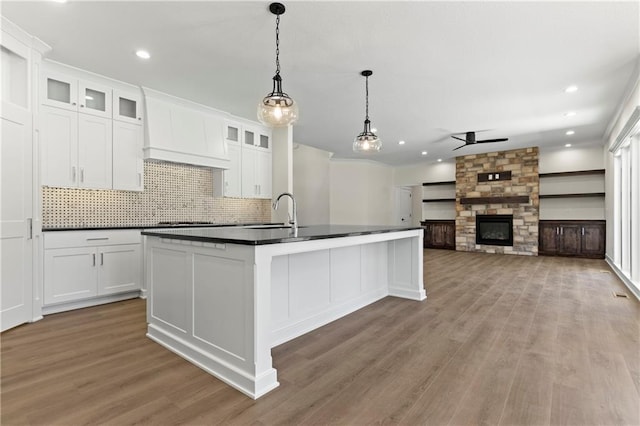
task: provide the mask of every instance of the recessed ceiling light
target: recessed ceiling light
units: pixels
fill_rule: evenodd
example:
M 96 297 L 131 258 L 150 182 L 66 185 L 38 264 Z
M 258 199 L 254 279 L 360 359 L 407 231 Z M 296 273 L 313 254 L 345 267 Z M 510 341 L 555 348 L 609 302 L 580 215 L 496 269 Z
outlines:
M 569 111 L 564 114 L 565 117 L 571 117 L 576 116 L 576 112 L 574 111 Z
M 575 85 L 569 85 L 565 90 L 566 93 L 573 93 L 577 91 L 578 89 L 579 88 Z
M 405 143 L 405 141 L 403 140 L 401 140 L 397 143 L 400 145 L 404 145 Z
M 427 151 L 423 151 L 422 150 L 421 155 L 426 156 L 427 155 Z
M 569 143 L 568 143 L 564 145 L 566 146 L 564 147 L 568 147 L 566 148 L 573 146 Z
M 574 135 L 575 133 L 575 131 L 571 130 L 567 130 L 565 134 L 568 136 Z
M 443 161 L 440 157 L 438 160 L 437 158 L 437 162 L 442 162 Z
M 140 58 L 145 59 L 149 59 L 150 57 L 150 55 L 148 51 L 144 50 L 138 50 L 134 53 Z

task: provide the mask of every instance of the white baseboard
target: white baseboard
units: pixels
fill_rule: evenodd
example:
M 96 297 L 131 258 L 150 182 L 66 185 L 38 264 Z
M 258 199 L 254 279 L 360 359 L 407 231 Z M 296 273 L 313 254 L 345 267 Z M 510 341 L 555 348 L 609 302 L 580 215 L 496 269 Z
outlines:
M 138 298 L 140 297 L 140 290 L 130 292 L 86 299 L 71 302 L 52 305 L 42 307 L 42 314 L 45 315 L 62 312 L 110 303 L 129 299 Z

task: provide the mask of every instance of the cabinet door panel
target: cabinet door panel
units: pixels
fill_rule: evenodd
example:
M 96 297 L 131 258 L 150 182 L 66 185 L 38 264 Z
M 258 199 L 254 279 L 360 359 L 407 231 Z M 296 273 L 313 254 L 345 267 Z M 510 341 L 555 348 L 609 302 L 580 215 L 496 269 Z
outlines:
M 54 249 L 45 251 L 44 280 L 44 304 L 51 304 L 72 301 L 97 296 L 97 256 L 94 248 L 68 248 L 66 249 Z
M 552 223 L 553 224 L 545 223 L 540 223 L 539 228 L 539 254 L 556 254 L 558 251 L 559 225 Z
M 79 171 L 77 167 L 78 159 L 78 130 L 77 113 L 62 109 L 43 106 L 41 117 L 42 181 L 43 185 L 58 187 L 77 187 Z
M 113 246 L 103 247 L 99 249 L 99 271 L 98 294 L 104 295 L 141 289 L 141 267 L 142 261 L 140 244 L 132 245 Z
M 574 225 L 560 225 L 560 243 L 558 249 L 558 253 L 564 255 L 577 255 L 580 253 L 581 237 L 581 227 Z
M 143 123 L 143 118 L 141 108 L 141 93 L 128 92 L 117 90 L 113 90 L 113 119 L 116 120 L 126 122 L 133 124 L 140 125 Z
M 224 196 L 231 197 L 242 197 L 242 174 L 241 151 L 241 146 L 229 144 L 228 149 L 229 158 L 231 163 L 230 168 L 224 171 Z
M 256 158 L 256 182 L 258 186 L 258 198 L 272 198 L 272 155 L 270 152 L 258 151 Z
M 112 189 L 112 121 L 108 119 L 85 114 L 78 114 L 78 130 L 79 146 L 78 155 L 79 177 L 79 186 L 84 188 L 99 189 Z
M 78 104 L 79 106 L 78 111 L 84 113 L 106 118 L 112 118 L 112 90 L 105 86 L 86 81 L 80 81 L 78 84 Z
M 605 253 L 605 228 L 604 224 L 588 224 L 582 226 L 581 253 L 586 256 L 603 258 Z
M 44 76 L 42 96 L 43 94 L 42 104 L 65 109 L 72 111 L 77 111 L 78 108 L 77 103 L 78 93 L 77 80 L 68 77 L 68 76 L 56 73 L 48 73 Z
M 256 168 L 257 154 L 255 150 L 251 149 L 242 149 L 242 197 L 247 198 L 252 198 L 257 195 L 256 172 Z
M 113 189 L 120 190 L 143 191 L 143 129 L 140 125 L 117 121 L 113 120 Z

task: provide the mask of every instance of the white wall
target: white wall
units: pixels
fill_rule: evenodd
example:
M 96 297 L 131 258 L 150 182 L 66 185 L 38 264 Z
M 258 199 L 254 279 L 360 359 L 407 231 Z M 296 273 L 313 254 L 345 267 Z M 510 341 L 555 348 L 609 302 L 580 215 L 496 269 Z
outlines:
M 393 168 L 369 161 L 349 160 L 331 160 L 330 165 L 330 223 L 338 224 L 393 225 Z
M 295 144 L 293 148 L 293 192 L 296 199 L 298 210 L 298 220 L 301 225 L 330 224 L 330 161 L 331 153 L 311 147 L 299 144 Z
M 604 162 L 602 142 L 595 141 L 585 146 L 575 146 L 568 148 L 540 148 L 539 153 L 539 173 L 549 173 L 601 169 L 605 167 Z
M 420 185 L 424 182 L 455 181 L 455 176 L 456 170 L 455 159 L 451 159 L 440 163 L 425 163 L 411 166 L 397 167 L 394 170 L 393 184 L 396 186 L 407 186 Z

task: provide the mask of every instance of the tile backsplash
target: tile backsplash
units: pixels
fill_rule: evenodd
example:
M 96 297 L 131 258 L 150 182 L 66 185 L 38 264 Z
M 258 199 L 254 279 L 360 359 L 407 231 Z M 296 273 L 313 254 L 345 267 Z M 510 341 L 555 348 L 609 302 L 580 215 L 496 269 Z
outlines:
M 145 183 L 143 192 L 42 187 L 42 216 L 43 228 L 134 226 L 146 226 L 169 221 L 197 221 L 221 223 L 271 222 L 271 199 L 213 198 L 213 170 L 209 168 L 166 162 L 145 161 L 144 168 Z

